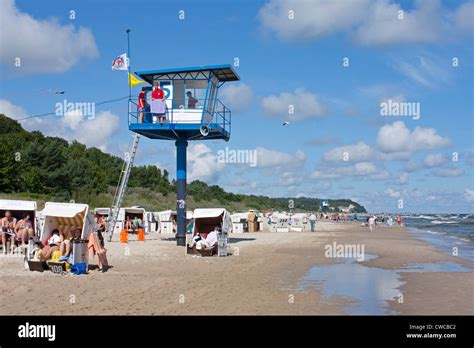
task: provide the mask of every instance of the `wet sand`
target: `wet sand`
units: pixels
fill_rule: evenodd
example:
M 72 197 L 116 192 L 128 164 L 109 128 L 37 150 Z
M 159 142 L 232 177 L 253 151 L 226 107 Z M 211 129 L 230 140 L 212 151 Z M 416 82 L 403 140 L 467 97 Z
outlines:
M 78 276 L 24 271 L 22 258 L 1 258 L 0 263 L 0 314 L 116 314 L 121 315 L 162 314 L 170 315 L 185 314 L 348 314 L 347 309 L 356 299 L 345 296 L 324 296 L 323 285 L 306 287 L 301 286 L 303 280 L 313 266 L 343 263 L 346 259 L 325 257 L 325 246 L 331 243 L 364 245 L 365 253 L 379 256 L 360 264 L 388 270 L 399 270 L 412 263 L 451 262 L 468 269 L 468 272 L 399 272 L 404 281 L 398 290 L 403 294 L 403 304 L 395 298 L 387 303 L 392 311 L 399 314 L 474 314 L 473 294 L 474 286 L 473 262 L 445 254 L 424 242 L 417 240 L 403 228 L 380 227 L 374 233 L 357 224 L 333 223 L 318 223 L 318 233 L 277 233 L 261 232 L 230 235 L 234 255 L 227 257 L 195 257 L 185 254 L 184 247 L 177 247 L 172 235 L 148 234 L 144 243 L 131 236 L 129 245 L 119 244 L 117 235 L 107 246 L 109 263 L 113 266 L 106 274 L 93 270 L 87 275 Z

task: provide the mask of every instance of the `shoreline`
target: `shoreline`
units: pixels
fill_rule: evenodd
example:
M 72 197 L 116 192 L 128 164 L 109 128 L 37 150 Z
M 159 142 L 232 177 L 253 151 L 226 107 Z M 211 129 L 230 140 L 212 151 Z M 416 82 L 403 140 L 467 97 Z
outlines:
M 136 241 L 136 236 L 130 236 L 130 243 L 124 246 L 118 242 L 118 236 L 114 236 L 114 241 L 107 244 L 109 262 L 112 267 L 107 273 L 92 271 L 86 276 L 64 276 L 47 273 L 30 272 L 23 269 L 23 261 L 12 258 L 1 260 L 0 288 L 3 293 L 0 314 L 5 315 L 23 314 L 82 315 L 102 314 L 129 315 L 225 314 L 250 315 L 329 315 L 348 314 L 347 309 L 357 301 L 352 297 L 324 294 L 324 283 L 306 288 L 301 287 L 303 280 L 314 267 L 344 264 L 344 259 L 324 257 L 324 247 L 335 242 L 342 245 L 353 244 L 365 245 L 365 254 L 378 256 L 373 259 L 366 259 L 358 264 L 370 268 L 398 272 L 405 282 L 399 289 L 403 295 L 403 304 L 394 299 L 386 304 L 394 313 L 405 315 L 430 314 L 474 314 L 472 291 L 474 284 L 474 263 L 455 256 L 447 255 L 425 242 L 417 239 L 404 228 L 380 227 L 373 232 L 355 223 L 319 222 L 316 233 L 307 232 L 275 233 L 259 232 L 230 235 L 234 255 L 223 258 L 204 258 L 185 255 L 185 250 L 176 246 L 172 235 L 148 234 L 145 242 Z M 465 272 L 402 271 L 402 268 L 415 263 L 429 264 L 454 263 L 469 270 Z

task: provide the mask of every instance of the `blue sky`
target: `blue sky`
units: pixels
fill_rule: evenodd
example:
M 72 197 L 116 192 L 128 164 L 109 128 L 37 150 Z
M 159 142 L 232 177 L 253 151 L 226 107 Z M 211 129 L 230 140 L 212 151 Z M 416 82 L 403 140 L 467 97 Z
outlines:
M 126 73 L 110 69 L 112 59 L 126 51 L 126 27 L 131 29 L 131 65 L 133 71 L 198 65 L 231 64 L 238 58 L 240 65 L 235 67 L 242 80 L 238 83 L 228 83 L 218 96 L 233 110 L 232 136 L 229 143 L 216 141 L 196 142 L 188 147 L 188 178 L 219 184 L 229 191 L 283 197 L 353 198 L 371 211 L 398 211 L 399 200 L 403 200 L 403 211 L 432 212 L 474 212 L 473 147 L 473 2 L 361 0 L 321 1 L 272 0 L 268 1 L 77 1 L 44 1 L 40 2 L 1 0 L 1 62 L 0 110 L 15 119 L 53 111 L 57 102 L 96 102 L 128 95 Z M 53 116 L 21 122 L 26 127 L 98 147 L 110 153 L 121 155 L 126 151 L 130 136 L 127 126 L 127 103 L 123 101 L 99 106 L 93 119 L 77 114 L 61 117 Z M 155 164 L 175 173 L 175 155 L 173 142 L 142 139 L 136 164 Z M 256 150 L 258 161 L 256 168 L 245 164 L 217 163 L 217 150 L 225 148 Z M 418 103 L 421 117 L 380 115 L 380 104 L 388 100 L 398 103 Z M 50 90 L 66 90 L 65 95 L 53 95 Z M 295 114 L 288 114 L 289 104 L 294 105 Z M 343 66 L 343 58 L 348 58 L 349 66 Z M 14 66 L 19 56 L 22 65 Z M 184 10 L 184 20 L 178 17 Z

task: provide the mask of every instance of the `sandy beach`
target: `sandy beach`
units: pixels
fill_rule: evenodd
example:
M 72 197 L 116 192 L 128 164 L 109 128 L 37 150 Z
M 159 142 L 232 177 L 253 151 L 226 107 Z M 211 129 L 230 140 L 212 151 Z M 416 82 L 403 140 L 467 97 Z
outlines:
M 129 245 L 119 244 L 117 235 L 107 246 L 109 263 L 112 267 L 106 274 L 92 269 L 88 275 L 78 276 L 24 271 L 22 258 L 3 257 L 1 261 L 0 284 L 1 296 L 0 315 L 25 314 L 81 315 L 100 314 L 134 315 L 223 314 L 295 315 L 312 314 L 351 314 L 350 308 L 358 299 L 336 293 L 327 295 L 324 281 L 310 286 L 301 286 L 312 268 L 344 264 L 347 259 L 325 257 L 325 246 L 335 242 L 340 245 L 355 244 L 363 246 L 368 257 L 356 265 L 367 271 L 394 272 L 399 282 L 399 288 L 387 289 L 402 295 L 402 302 L 399 295 L 386 302 L 386 314 L 474 314 L 474 303 L 472 295 L 474 288 L 473 263 L 459 257 L 448 255 L 415 238 L 404 228 L 379 227 L 374 233 L 357 224 L 333 223 L 319 223 L 317 233 L 304 232 L 280 233 L 260 232 L 231 235 L 231 245 L 234 255 L 227 257 L 194 257 L 186 254 L 184 247 L 177 247 L 172 235 L 148 234 L 145 242 L 137 241 L 135 236 L 130 236 Z M 407 268 L 410 264 L 436 265 L 445 264 L 462 268 L 462 272 L 431 269 L 426 271 Z M 339 272 L 331 272 L 331 282 L 339 278 L 345 287 L 355 286 Z M 370 288 L 366 291 L 382 292 L 392 285 L 378 283 L 377 288 Z M 363 276 L 356 279 L 364 285 Z

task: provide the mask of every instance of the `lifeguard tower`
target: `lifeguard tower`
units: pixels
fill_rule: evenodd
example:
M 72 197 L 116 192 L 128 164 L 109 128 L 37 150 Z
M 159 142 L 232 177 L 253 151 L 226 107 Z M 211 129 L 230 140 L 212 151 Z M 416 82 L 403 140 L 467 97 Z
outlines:
M 217 97 L 219 88 L 226 82 L 236 81 L 240 79 L 230 64 L 170 69 L 142 71 L 134 72 L 151 85 L 146 88 L 145 95 L 146 103 L 144 112 L 138 109 L 138 99 L 130 99 L 129 104 L 129 130 L 151 139 L 174 140 L 177 148 L 177 232 L 176 236 L 177 245 L 185 246 L 186 242 L 186 150 L 189 140 L 211 140 L 222 139 L 228 142 L 231 132 L 231 111 Z M 150 106 L 152 102 L 151 98 L 153 86 L 157 84 L 165 93 L 165 102 L 166 106 L 162 124 L 160 124 L 158 115 L 152 113 Z M 140 113 L 143 113 L 143 122 L 140 122 Z

